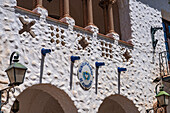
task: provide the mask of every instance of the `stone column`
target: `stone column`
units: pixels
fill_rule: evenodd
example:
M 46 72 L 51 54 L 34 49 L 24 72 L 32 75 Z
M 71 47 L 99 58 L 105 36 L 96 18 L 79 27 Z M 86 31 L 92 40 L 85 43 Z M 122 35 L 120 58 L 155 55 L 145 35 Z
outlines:
M 109 19 L 108 23 L 109 21 L 108 27 L 109 33 L 115 32 L 114 31 L 114 25 L 113 14 L 112 3 L 109 3 L 108 6 L 108 21 Z
M 114 25 L 113 14 L 113 10 L 112 6 L 114 2 L 115 4 L 115 0 L 101 0 L 99 4 L 99 5 L 103 10 L 104 21 L 105 29 L 105 33 L 113 33 L 114 31 Z
M 46 17 L 48 16 L 48 12 L 43 6 L 43 0 L 33 0 L 35 4 L 34 3 L 34 7 L 35 7 L 32 11 L 37 13 L 41 15 L 40 17 L 41 19 L 39 20 L 44 21 L 45 21 Z
M 103 10 L 104 24 L 105 28 L 104 26 L 105 30 L 105 33 L 108 33 L 108 8 L 107 1 L 101 0 L 99 3 L 99 5 Z
M 87 26 L 84 28 L 93 32 L 94 36 L 97 36 L 97 34 L 99 31 L 98 27 L 94 25 L 93 20 L 93 15 L 92 4 L 92 0 L 87 0 Z
M 109 1 L 108 4 L 107 14 L 108 12 L 107 16 L 108 14 L 108 31 L 107 36 L 111 37 L 117 40 L 119 40 L 120 39 L 118 34 L 116 32 L 115 34 L 114 25 L 113 12 L 113 10 L 112 5 L 117 1 L 115 0 L 107 0 Z
M 69 28 L 68 29 L 72 31 L 73 31 L 73 27 L 75 26 L 75 20 L 70 16 L 69 5 L 69 0 L 63 0 L 62 2 L 63 6 L 62 4 L 63 9 L 62 7 L 63 10 L 62 15 L 63 15 L 60 20 L 61 21 L 65 23 L 69 24 Z M 75 7 L 76 7 L 76 6 L 75 5 Z
M 106 5 L 103 7 L 103 11 L 104 21 L 105 29 L 105 33 L 109 32 L 108 31 L 108 16 L 107 18 L 108 12 L 108 7 Z
M 70 17 L 69 12 L 69 0 L 64 0 L 64 12 L 63 10 L 64 14 L 64 17 Z
M 87 13 L 88 17 L 88 25 L 93 25 L 93 17 L 92 4 L 92 0 L 87 0 L 87 11 L 88 15 Z

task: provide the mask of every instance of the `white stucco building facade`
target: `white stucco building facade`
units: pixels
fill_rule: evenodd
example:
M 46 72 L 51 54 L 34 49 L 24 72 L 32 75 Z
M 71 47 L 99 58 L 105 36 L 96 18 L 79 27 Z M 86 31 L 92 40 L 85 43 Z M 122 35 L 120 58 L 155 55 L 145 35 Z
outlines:
M 127 71 L 121 72 L 120 81 L 120 95 L 131 101 L 140 113 L 145 113 L 147 109 L 152 108 L 154 103 L 157 101 L 155 97 L 155 89 L 156 83 L 153 82 L 156 78 L 160 76 L 159 59 L 159 53 L 166 50 L 163 30 L 159 30 L 155 33 L 155 37 L 158 41 L 154 55 L 153 53 L 152 40 L 150 31 L 151 27 L 162 27 L 162 18 L 169 19 L 170 11 L 170 5 L 167 0 L 119 0 L 120 15 L 120 25 L 129 26 L 130 31 L 123 28 L 120 29 L 125 31 L 122 36 L 125 36 L 127 32 L 130 34 L 130 38 L 124 41 L 117 33 L 113 33 L 111 37 L 100 33 L 97 26 L 89 26 L 85 28 L 76 26 L 76 21 L 72 18 L 66 17 L 59 20 L 48 17 L 48 11 L 43 8 L 38 8 L 33 11 L 24 9 L 17 6 L 17 0 L 1 0 L 0 3 L 0 79 L 3 83 L 9 83 L 7 76 L 5 71 L 9 64 L 10 55 L 14 50 L 20 53 L 20 63 L 24 64 L 28 69 L 26 73 L 24 82 L 21 86 L 17 86 L 14 94 L 10 93 L 9 103 L 2 107 L 2 111 L 5 113 L 9 113 L 16 97 L 19 99 L 19 95 L 29 87 L 39 84 L 41 61 L 41 48 L 52 49 L 51 53 L 45 56 L 42 84 L 50 84 L 55 87 L 62 90 L 70 97 L 77 109 L 77 112 L 82 113 L 95 113 L 99 112 L 99 108 L 103 102 L 105 98 L 118 93 L 118 73 L 117 68 L 122 67 L 127 68 Z M 93 80 L 91 88 L 89 90 L 85 90 L 80 86 L 77 74 L 78 67 L 82 61 L 88 61 L 93 70 Z M 19 31 L 23 28 L 23 25 L 19 18 L 23 18 L 27 22 L 35 21 L 35 25 L 31 26 L 31 30 L 35 36 L 34 38 L 29 32 L 24 32 L 20 35 Z M 98 93 L 95 95 L 95 68 L 96 70 L 95 62 L 104 62 L 106 65 L 99 68 L 98 83 Z M 75 61 L 73 69 L 73 77 L 72 90 L 70 90 L 70 69 L 71 63 L 70 56 L 80 56 L 80 60 Z M 125 12 L 129 14 L 130 21 L 126 21 L 126 17 L 121 17 Z M 169 87 L 169 83 L 165 83 L 165 88 L 166 92 L 170 93 Z M 121 100 L 119 104 L 125 112 L 121 113 L 128 113 L 126 107 L 122 107 Z M 168 105 L 167 109 L 167 113 L 170 113 L 170 108 Z M 7 84 L 3 84 L 1 88 L 7 87 Z M 123 10 L 124 7 L 128 7 L 130 10 Z M 129 22 L 131 23 L 124 24 L 124 22 Z

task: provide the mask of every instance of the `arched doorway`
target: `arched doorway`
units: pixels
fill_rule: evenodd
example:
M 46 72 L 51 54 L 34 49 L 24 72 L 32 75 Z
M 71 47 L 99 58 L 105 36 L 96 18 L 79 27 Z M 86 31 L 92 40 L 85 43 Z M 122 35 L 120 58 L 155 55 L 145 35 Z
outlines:
M 52 85 L 48 84 L 38 84 L 33 86 L 32 86 L 23 91 L 17 98 L 19 100 L 20 104 L 20 108 L 18 113 L 77 113 L 77 109 L 74 104 L 70 97 L 62 90 Z
M 138 109 L 135 106 L 132 101 L 121 95 L 115 94 L 117 95 L 112 95 L 108 97 L 105 98 L 103 102 L 99 108 L 98 113 L 139 113 Z

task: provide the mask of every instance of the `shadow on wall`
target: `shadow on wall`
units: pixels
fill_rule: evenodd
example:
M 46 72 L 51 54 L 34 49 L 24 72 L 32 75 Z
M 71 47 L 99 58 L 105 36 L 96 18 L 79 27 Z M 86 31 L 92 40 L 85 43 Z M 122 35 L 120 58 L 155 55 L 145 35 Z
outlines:
M 147 5 L 149 5 L 149 6 L 158 10 L 161 11 L 161 9 L 163 9 L 169 12 L 170 12 L 170 7 L 169 0 L 138 0 L 136 1 L 141 2 Z

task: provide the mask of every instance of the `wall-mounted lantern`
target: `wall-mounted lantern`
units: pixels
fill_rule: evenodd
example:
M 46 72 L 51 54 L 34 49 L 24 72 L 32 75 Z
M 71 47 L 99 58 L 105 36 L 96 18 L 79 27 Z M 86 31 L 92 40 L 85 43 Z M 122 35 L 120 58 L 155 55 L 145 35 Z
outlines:
M 27 68 L 23 65 L 20 63 L 18 63 L 19 59 L 18 61 L 19 56 L 20 55 L 16 52 L 14 52 L 11 54 L 10 61 L 10 65 L 5 71 L 7 74 L 10 82 L 9 86 L 15 85 L 19 85 L 23 83 L 25 75 Z M 13 56 L 14 56 L 14 57 L 13 64 L 12 61 Z M 16 55 L 15 57 L 14 55 L 16 53 Z
M 163 91 L 163 87 L 162 85 L 159 92 L 156 96 L 157 99 L 159 104 L 162 106 L 168 106 L 169 96 L 170 96 L 167 92 Z
M 95 88 L 95 92 L 97 95 L 97 91 L 98 79 L 98 71 L 99 67 L 104 66 L 106 64 L 103 62 L 95 62 L 96 70 L 96 81 Z
M 169 97 L 170 95 L 166 92 L 163 90 L 164 85 L 163 87 L 162 83 L 159 91 L 157 94 L 158 85 L 161 85 L 158 83 L 155 88 L 156 92 L 156 96 L 155 96 L 157 99 L 157 108 L 156 109 L 163 107 L 164 107 L 165 111 L 165 113 L 166 113 L 166 106 L 168 106 Z M 150 108 L 152 109 L 147 109 L 146 112 L 148 113 L 152 110 L 154 110 L 154 108 Z M 157 111 L 155 112 L 157 113 Z
M 10 81 L 9 85 L 10 86 L 4 89 L 0 90 L 0 113 L 2 113 L 1 109 L 3 105 L 7 104 L 9 99 L 9 93 L 11 90 L 11 88 L 15 88 L 14 87 L 19 85 L 23 83 L 24 81 L 25 75 L 27 68 L 23 65 L 20 63 L 18 63 L 19 55 L 17 52 L 13 52 L 10 57 L 10 66 L 4 71 L 7 73 L 9 81 Z M 5 92 L 6 90 L 7 94 L 6 92 L 7 96 L 7 97 L 5 102 L 3 104 L 1 100 L 1 99 L 3 92 Z M 16 56 L 13 55 L 17 54 L 16 55 Z M 14 61 L 13 59 L 14 56 Z M 19 106 L 19 103 L 18 104 Z M 18 109 L 19 111 L 19 108 Z
M 74 63 L 76 60 L 80 60 L 80 56 L 71 56 L 70 59 L 71 57 L 71 61 L 70 74 L 70 91 L 72 88 L 72 79 L 73 69 Z

